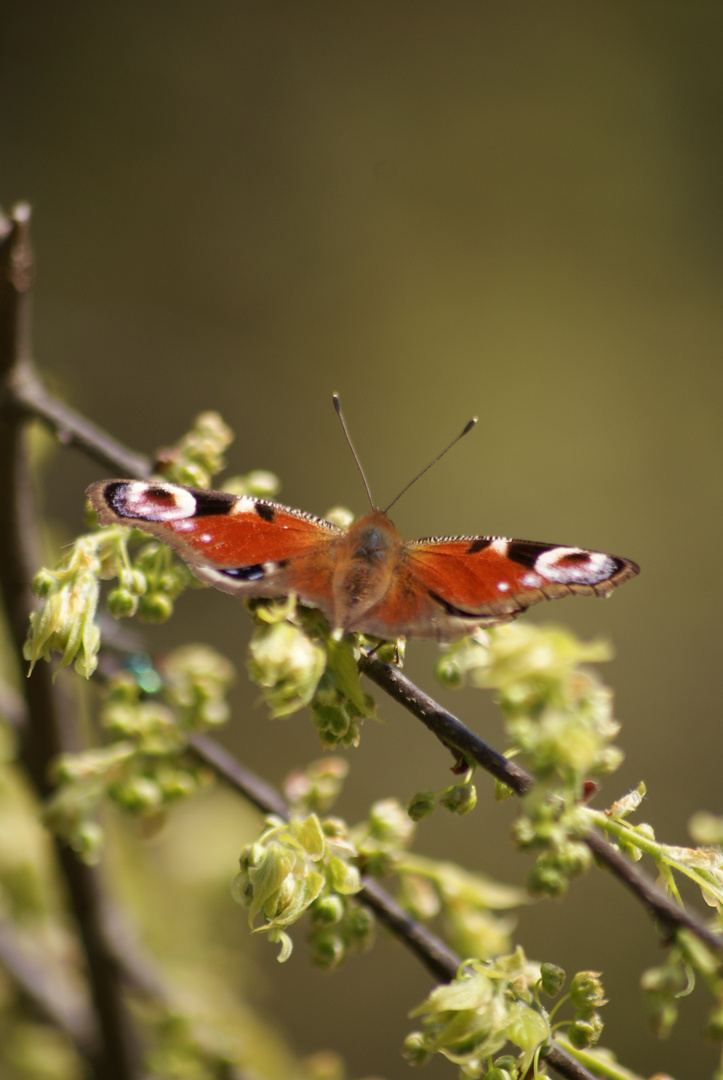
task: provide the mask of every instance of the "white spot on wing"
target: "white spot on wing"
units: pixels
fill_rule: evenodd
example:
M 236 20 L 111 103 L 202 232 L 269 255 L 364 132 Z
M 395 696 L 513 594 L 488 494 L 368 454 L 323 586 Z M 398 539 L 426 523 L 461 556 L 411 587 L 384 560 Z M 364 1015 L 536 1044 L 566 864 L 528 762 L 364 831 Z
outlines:
M 496 586 L 499 591 L 504 592 L 509 591 L 510 587 L 509 583 L 504 581 L 499 581 Z
M 196 512 L 196 500 L 192 493 L 177 485 L 154 482 L 133 481 L 127 485 L 124 491 L 124 503 L 127 514 L 144 520 L 160 522 L 191 518 Z M 161 490 L 169 497 L 167 501 L 156 502 L 150 493 L 154 490 Z
M 496 538 L 489 546 L 489 548 L 501 556 L 506 556 L 508 549 L 508 540 L 504 538 Z
M 542 583 L 542 579 L 538 574 L 531 572 L 527 572 L 521 577 L 521 582 L 525 587 L 532 588 L 538 588 Z
M 545 580 L 567 584 L 581 584 L 594 585 L 611 577 L 615 569 L 615 561 L 603 553 L 586 551 L 578 548 L 558 547 L 544 552 L 536 559 L 535 568 Z M 565 561 L 571 554 L 585 557 L 575 561 Z
M 260 500 L 247 495 L 239 497 L 236 502 L 231 508 L 229 512 L 231 514 L 237 514 L 254 513 L 255 511 L 256 503 Z

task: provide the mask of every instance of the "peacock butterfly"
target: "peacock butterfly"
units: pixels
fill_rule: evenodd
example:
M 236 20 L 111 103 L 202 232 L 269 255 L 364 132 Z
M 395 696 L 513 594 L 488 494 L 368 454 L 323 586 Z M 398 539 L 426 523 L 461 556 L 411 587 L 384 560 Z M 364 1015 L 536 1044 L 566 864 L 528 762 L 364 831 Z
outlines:
M 405 542 L 384 510 L 375 507 L 369 494 L 372 510 L 345 530 L 317 516 L 264 499 L 182 486 L 161 481 L 107 480 L 92 484 L 86 491 L 102 525 L 121 524 L 147 531 L 175 549 L 200 580 L 242 598 L 296 596 L 306 605 L 319 608 L 337 632 L 357 631 L 383 639 L 411 636 L 444 641 L 458 638 L 476 628 L 510 621 L 532 604 L 574 593 L 608 597 L 619 584 L 639 574 L 639 567 L 630 560 L 581 548 L 487 536 L 426 538 Z M 358 465 L 358 461 L 335 394 L 334 403 Z M 472 428 L 472 420 L 458 438 Z

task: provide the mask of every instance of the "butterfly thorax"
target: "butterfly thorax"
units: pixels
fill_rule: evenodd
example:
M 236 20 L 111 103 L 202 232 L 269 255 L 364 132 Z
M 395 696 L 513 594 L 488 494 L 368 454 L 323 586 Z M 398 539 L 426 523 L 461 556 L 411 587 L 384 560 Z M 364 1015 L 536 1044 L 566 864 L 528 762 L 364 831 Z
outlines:
M 334 623 L 337 628 L 349 629 L 358 623 L 360 616 L 376 604 L 388 591 L 403 541 L 393 524 L 382 511 L 375 510 L 352 524 L 345 535 L 334 570 L 333 583 Z

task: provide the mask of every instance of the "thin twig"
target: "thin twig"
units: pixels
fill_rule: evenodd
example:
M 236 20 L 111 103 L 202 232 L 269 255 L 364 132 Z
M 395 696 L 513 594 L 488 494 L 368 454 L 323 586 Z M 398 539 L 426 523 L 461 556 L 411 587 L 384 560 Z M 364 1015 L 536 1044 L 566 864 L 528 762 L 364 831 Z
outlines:
M 5 406 L 22 414 L 38 418 L 47 424 L 63 444 L 80 448 L 84 453 L 104 467 L 122 473 L 124 477 L 144 479 L 151 475 L 151 460 L 146 456 L 132 451 L 79 413 L 50 394 L 46 389 L 32 366 L 25 365 L 14 371 L 5 384 Z
M 449 982 L 455 978 L 463 960 L 429 929 L 409 915 L 374 879 L 365 876 L 361 891 L 354 895 L 356 899 L 373 910 L 380 922 L 418 958 L 434 978 L 442 982 Z M 198 759 L 212 768 L 223 781 L 265 813 L 272 813 L 286 821 L 289 817 L 289 807 L 277 790 L 243 766 L 228 752 L 207 736 L 196 736 L 189 745 Z M 545 1060 L 568 1080 L 594 1080 L 594 1076 L 554 1041 Z
M 665 928 L 668 935 L 674 936 L 676 929 L 686 928 L 717 953 L 723 952 L 723 942 L 719 936 L 698 918 L 679 906 L 670 898 L 661 892 L 645 874 L 602 836 L 598 830 L 592 829 L 583 837 L 584 841 L 596 857 L 647 907 L 650 912 Z
M 533 778 L 519 766 L 486 743 L 459 720 L 413 683 L 397 669 L 375 658 L 363 657 L 360 662 L 360 667 L 367 676 L 416 717 L 422 721 L 444 745 L 457 751 L 470 761 L 474 762 L 511 788 L 518 795 L 524 795 L 533 785 Z

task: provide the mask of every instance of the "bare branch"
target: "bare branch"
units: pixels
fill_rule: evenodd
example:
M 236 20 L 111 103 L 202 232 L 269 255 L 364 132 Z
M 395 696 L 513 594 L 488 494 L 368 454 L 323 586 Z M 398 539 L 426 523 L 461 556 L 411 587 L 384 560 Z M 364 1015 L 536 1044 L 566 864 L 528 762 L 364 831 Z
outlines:
M 85 951 L 93 1003 L 100 1039 L 92 1059 L 93 1075 L 101 1080 L 136 1080 L 138 1073 L 134 1040 L 122 993 L 118 968 L 105 931 L 105 901 L 99 870 L 82 864 L 66 846 L 57 843 L 56 849 Z M 19 663 L 23 667 L 22 651 L 33 601 L 30 585 L 38 565 L 36 521 L 25 451 L 25 426 L 28 415 L 6 409 L 0 417 L 0 504 L 4 509 L 6 527 L 0 530 L 0 586 Z M 20 207 L 11 223 L 0 223 L 0 375 L 6 396 L 12 396 L 11 387 L 30 370 L 30 291 L 32 272 L 28 208 Z M 59 752 L 76 748 L 75 715 L 59 687 L 53 687 L 49 666 L 39 663 L 26 683 L 27 719 L 20 746 L 23 760 L 41 800 L 49 791 L 49 765 Z
M 515 763 L 487 744 L 452 714 L 413 683 L 397 669 L 374 658 L 363 657 L 359 665 L 367 676 L 426 725 L 444 745 L 477 764 L 507 785 L 518 795 L 525 794 L 533 786 L 533 778 Z

